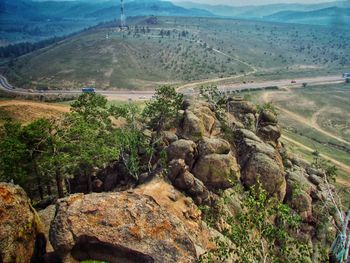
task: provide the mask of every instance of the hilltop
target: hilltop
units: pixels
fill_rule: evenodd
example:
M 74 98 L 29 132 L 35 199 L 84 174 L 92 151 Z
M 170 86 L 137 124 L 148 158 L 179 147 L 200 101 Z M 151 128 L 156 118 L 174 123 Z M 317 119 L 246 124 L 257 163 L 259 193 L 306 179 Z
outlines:
M 110 23 L 59 42 L 13 60 L 10 66 L 4 73 L 11 83 L 20 87 L 29 88 L 67 89 L 94 86 L 100 89 L 145 89 L 161 84 L 177 84 L 230 77 L 241 81 L 256 79 L 290 78 L 300 76 L 324 75 L 334 73 L 338 74 L 350 65 L 349 57 L 344 55 L 350 53 L 349 46 L 344 43 L 350 42 L 350 34 L 344 29 L 333 29 L 316 26 L 294 25 L 253 21 L 208 18 L 140 17 L 132 20 L 129 32 L 119 32 L 115 30 L 116 24 Z

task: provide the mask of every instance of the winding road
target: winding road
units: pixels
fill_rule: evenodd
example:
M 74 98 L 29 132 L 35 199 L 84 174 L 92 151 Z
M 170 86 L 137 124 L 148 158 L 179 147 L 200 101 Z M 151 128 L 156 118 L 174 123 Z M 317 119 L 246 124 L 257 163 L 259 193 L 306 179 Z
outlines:
M 345 81 L 339 76 L 325 76 L 323 77 L 305 78 L 295 79 L 296 83 L 292 84 L 290 79 L 271 81 L 265 81 L 253 83 L 238 83 L 227 85 L 219 85 L 218 88 L 224 92 L 237 91 L 256 89 L 263 89 L 267 87 L 274 86 L 282 87 L 289 86 L 292 88 L 298 88 L 302 86 L 302 83 L 306 82 L 310 85 L 334 83 L 339 83 Z M 73 95 L 80 94 L 82 90 L 53 90 L 38 92 L 40 91 L 22 89 L 14 87 L 8 83 L 7 79 L 4 76 L 0 75 L 0 90 L 2 90 L 13 94 L 24 95 Z M 154 94 L 154 90 L 142 91 L 126 91 L 104 90 L 97 90 L 96 92 L 105 96 L 110 100 L 126 100 L 130 99 L 135 100 L 146 100 L 151 98 Z M 231 80 L 242 76 L 246 76 L 248 73 L 226 78 L 217 78 L 208 80 L 204 80 L 190 83 L 180 86 L 176 91 L 192 95 L 197 95 L 193 88 L 199 85 L 209 84 L 224 80 Z M 252 70 L 249 74 L 253 74 Z

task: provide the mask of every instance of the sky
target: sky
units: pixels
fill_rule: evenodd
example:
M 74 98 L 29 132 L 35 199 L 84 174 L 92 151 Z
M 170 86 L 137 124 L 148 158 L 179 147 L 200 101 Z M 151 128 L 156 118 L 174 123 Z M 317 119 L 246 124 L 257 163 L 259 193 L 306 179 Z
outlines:
M 187 1 L 199 3 L 209 4 L 216 5 L 220 4 L 231 5 L 235 5 L 239 6 L 246 5 L 263 5 L 267 4 L 284 3 L 297 3 L 306 4 L 315 3 L 330 2 L 333 0 L 170 0 L 176 3 L 177 2 L 187 2 Z

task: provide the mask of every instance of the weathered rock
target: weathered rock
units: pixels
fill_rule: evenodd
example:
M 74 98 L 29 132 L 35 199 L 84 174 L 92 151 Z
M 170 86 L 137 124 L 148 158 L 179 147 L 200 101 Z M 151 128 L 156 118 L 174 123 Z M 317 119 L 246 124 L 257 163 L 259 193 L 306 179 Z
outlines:
M 308 194 L 310 194 L 315 188 L 315 186 L 308 180 L 308 176 L 303 169 L 296 169 L 293 171 L 288 171 L 287 174 L 287 181 L 289 181 L 291 182 L 287 184 L 289 185 L 289 184 L 297 186 L 298 188 L 304 191 Z
M 21 262 L 25 263 L 29 262 L 33 252 L 36 235 L 41 232 L 42 228 L 39 217 L 31 206 L 30 201 L 25 192 L 21 187 L 5 183 L 0 183 L 0 262 Z
M 225 196 L 225 200 L 226 208 L 232 217 L 235 218 L 242 212 L 242 197 L 239 192 L 235 191 L 235 189 L 233 188 L 231 188 L 224 191 L 223 194 Z
M 175 187 L 176 187 L 181 190 L 186 191 L 193 187 L 195 180 L 194 176 L 188 171 L 185 171 L 185 172 L 181 174 L 175 179 L 173 183 Z
M 287 202 L 291 207 L 297 211 L 304 221 L 306 221 L 311 218 L 312 214 L 312 199 L 309 193 L 306 192 L 299 183 L 288 179 L 287 182 Z
M 236 119 L 241 123 L 242 123 L 245 128 L 251 130 L 255 130 L 256 121 L 256 117 L 257 109 L 255 105 L 250 102 L 246 101 L 236 100 L 232 100 L 228 102 L 228 111 L 233 114 Z
M 255 105 L 252 103 L 247 101 L 237 100 L 232 100 L 228 102 L 228 111 L 237 114 L 247 114 L 252 113 L 250 114 L 255 114 L 257 113 L 257 109 Z
M 164 181 L 158 181 L 157 188 L 152 185 L 148 185 L 134 191 L 115 193 L 98 193 L 86 195 L 77 194 L 61 200 L 58 203 L 56 216 L 50 230 L 50 239 L 53 246 L 58 253 L 64 257 L 70 254 L 77 259 L 82 260 L 84 247 L 90 247 L 89 257 L 98 260 L 105 260 L 117 262 L 196 262 L 196 249 L 194 243 L 189 236 L 189 232 L 201 234 L 201 230 L 198 224 L 193 221 L 197 215 L 193 214 L 192 223 L 197 225 L 187 229 L 187 225 L 174 214 L 179 213 L 174 206 L 174 202 L 166 196 L 168 192 L 163 189 Z
M 50 242 L 49 241 L 49 231 L 51 223 L 55 217 L 56 207 L 55 205 L 51 205 L 46 208 L 46 209 L 38 211 L 38 214 L 42 223 L 43 229 L 42 229 L 47 241 L 46 251 L 48 252 L 52 252 L 53 250 L 53 248 Z
M 257 133 L 257 135 L 261 138 L 266 142 L 277 142 L 278 140 L 281 136 L 281 129 L 279 125 L 266 125 L 268 126 L 263 126 L 258 128 Z
M 185 173 L 188 169 L 188 167 L 183 159 L 175 159 L 177 160 L 173 160 L 169 163 L 168 170 L 168 177 L 171 182 L 174 182 L 179 175 Z
M 240 176 L 239 166 L 238 165 L 235 158 L 232 154 L 212 154 L 201 157 L 195 165 L 192 172 L 198 179 L 202 181 L 207 188 L 216 190 L 221 189 L 226 189 L 232 186 L 232 182 L 239 180 Z
M 304 221 L 310 220 L 312 216 L 312 196 L 317 196 L 316 198 L 319 199 L 317 195 L 316 187 L 308 180 L 308 176 L 304 170 L 299 168 L 299 169 L 292 172 L 287 172 L 287 189 L 286 200 L 291 206 L 293 208 L 300 214 Z
M 293 165 L 306 169 L 305 168 L 312 166 L 311 165 L 309 162 L 294 155 L 291 155 L 290 157 L 290 161 L 291 161 Z
M 312 174 L 308 176 L 308 178 L 310 182 L 317 186 L 323 183 L 324 181 L 324 179 L 316 175 Z
M 205 137 L 211 137 L 212 133 L 215 128 L 215 123 L 216 125 L 217 120 L 214 113 L 208 105 L 196 103 L 190 107 L 185 112 L 183 121 L 180 133 L 183 138 L 195 141 L 196 142 Z
M 316 175 L 316 176 L 324 178 L 325 173 L 324 170 L 315 168 L 310 165 L 311 166 L 307 166 L 306 168 L 306 172 L 310 175 Z
M 277 114 L 270 110 L 262 110 L 259 115 L 258 121 L 259 119 L 259 125 L 263 125 L 265 126 L 271 124 L 276 125 L 278 122 Z
M 249 130 L 245 129 L 238 129 L 235 134 L 236 134 L 237 140 L 238 142 L 243 140 L 248 139 L 253 141 L 262 143 L 262 140 L 253 132 Z
M 199 142 L 198 147 L 198 155 L 203 156 L 211 154 L 227 154 L 230 152 L 231 148 L 230 143 L 225 140 L 217 138 L 204 138 L 203 140 Z
M 169 161 L 178 159 L 182 159 L 185 160 L 186 164 L 192 167 L 196 153 L 196 145 L 193 141 L 181 139 L 172 143 L 169 147 L 166 148 L 167 155 Z
M 242 177 L 241 179 L 245 186 L 249 187 L 256 186 L 260 183 L 263 188 L 271 195 L 275 195 L 281 200 L 283 200 L 286 192 L 286 182 L 284 176 L 282 161 L 277 157 L 273 159 L 267 155 L 259 152 L 251 153 L 251 156 L 247 162 L 242 168 Z
M 237 158 L 238 162 L 242 168 L 241 171 L 242 176 L 241 179 L 244 185 L 248 187 L 255 186 L 260 183 L 265 190 L 271 195 L 276 195 L 281 201 L 284 198 L 286 190 L 286 182 L 284 176 L 284 169 L 281 157 L 277 149 L 264 142 L 252 132 L 244 129 L 235 131 L 235 137 L 237 153 Z
M 178 159 L 179 160 L 174 160 L 170 162 L 168 172 L 168 178 L 176 188 L 186 193 L 192 197 L 197 205 L 200 205 L 204 202 L 209 202 L 210 193 L 201 181 L 194 177 L 194 175 L 189 172 L 184 160 Z
M 195 244 L 198 256 L 209 248 L 213 248 L 213 244 L 211 238 L 216 236 L 218 234 L 212 233 L 212 229 L 209 229 L 202 220 L 201 213 L 197 206 L 194 203 L 191 198 L 187 197 L 182 193 L 178 191 L 171 185 L 165 182 L 160 178 L 152 181 L 135 189 L 135 192 L 144 195 L 150 196 L 163 208 L 171 214 L 177 217 L 182 222 L 187 233 L 191 239 Z M 177 197 L 175 202 L 169 197 L 169 193 L 174 193 Z

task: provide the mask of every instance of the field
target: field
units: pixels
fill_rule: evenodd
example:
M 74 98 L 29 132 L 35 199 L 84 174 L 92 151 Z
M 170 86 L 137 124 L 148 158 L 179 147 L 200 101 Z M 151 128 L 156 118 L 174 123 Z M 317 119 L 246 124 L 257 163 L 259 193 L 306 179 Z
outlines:
M 189 18 L 164 17 L 155 19 L 145 18 L 133 19 L 130 32 L 119 32 L 112 28 L 99 28 L 70 38 L 43 49 L 21 57 L 12 62 L 10 67 L 3 71 L 12 83 L 25 88 L 71 89 L 86 86 L 93 86 L 102 89 L 150 89 L 162 84 L 171 84 L 176 85 L 208 79 L 215 79 L 223 83 L 240 81 L 298 77 L 299 76 L 320 76 L 338 74 L 350 66 L 350 58 L 344 54 L 350 54 L 350 35 L 346 30 L 314 26 L 284 24 L 227 19 Z
M 4 123 L 7 120 L 12 120 L 20 122 L 25 124 L 30 122 L 38 118 L 49 118 L 58 116 L 65 113 L 69 111 L 69 107 L 65 105 L 53 104 L 43 103 L 30 101 L 20 100 L 10 100 L 0 99 L 0 125 Z
M 350 84 L 341 83 L 341 84 L 310 86 L 299 88 L 283 87 L 277 91 L 273 91 L 252 93 L 252 99 L 256 102 L 261 104 L 268 102 L 273 104 L 278 110 L 280 123 L 283 128 L 283 141 L 288 147 L 292 151 L 313 162 L 313 151 L 318 151 L 323 159 L 337 166 L 338 170 L 337 185 L 342 189 L 349 189 L 350 183 L 350 107 L 348 102 L 350 98 Z M 350 196 L 343 194 L 349 198 Z

